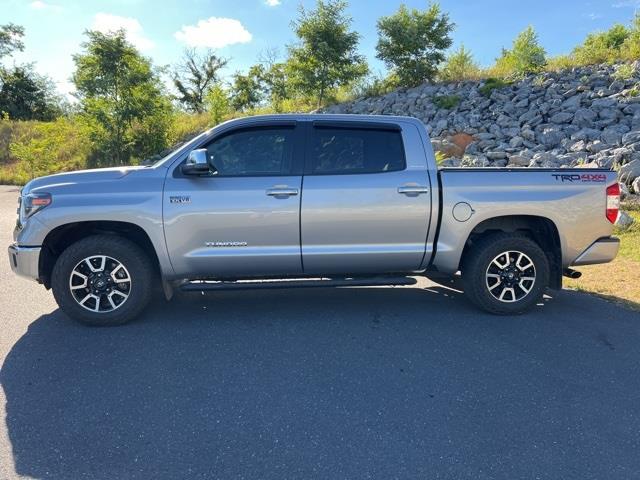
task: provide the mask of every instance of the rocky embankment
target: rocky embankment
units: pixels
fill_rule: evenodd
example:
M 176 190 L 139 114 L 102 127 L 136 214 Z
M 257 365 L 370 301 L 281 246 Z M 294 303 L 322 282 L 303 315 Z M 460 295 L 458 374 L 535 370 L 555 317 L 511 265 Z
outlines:
M 329 107 L 325 113 L 409 115 L 420 119 L 426 124 L 432 138 L 434 149 L 444 154 L 443 166 L 496 167 L 604 167 L 618 169 L 620 180 L 633 192 L 640 193 L 640 63 L 620 66 L 602 65 L 529 76 L 521 81 L 491 88 L 494 84 L 483 82 L 468 82 L 453 84 L 426 84 L 412 89 L 395 91 L 381 97 L 367 98 Z

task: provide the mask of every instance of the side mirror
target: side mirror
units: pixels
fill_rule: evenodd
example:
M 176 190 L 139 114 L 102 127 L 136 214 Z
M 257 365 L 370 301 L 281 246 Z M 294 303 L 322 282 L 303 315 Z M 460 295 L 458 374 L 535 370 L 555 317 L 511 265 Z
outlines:
M 208 174 L 211 170 L 207 158 L 208 154 L 206 149 L 197 149 L 191 151 L 185 163 L 181 166 L 181 170 L 184 175 L 199 175 Z

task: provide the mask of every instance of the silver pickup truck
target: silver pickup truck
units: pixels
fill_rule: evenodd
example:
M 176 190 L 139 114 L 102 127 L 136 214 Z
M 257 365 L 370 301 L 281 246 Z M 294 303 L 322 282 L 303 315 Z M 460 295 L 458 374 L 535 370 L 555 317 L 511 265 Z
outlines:
M 420 121 L 407 117 L 330 115 L 281 115 L 235 119 L 204 133 L 151 166 L 89 170 L 37 178 L 22 188 L 14 244 L 8 248 L 12 270 L 51 288 L 59 307 L 71 317 L 92 325 L 123 324 L 141 313 L 157 289 L 170 299 L 175 289 L 198 290 L 413 284 L 416 276 L 461 275 L 464 292 L 478 307 L 496 314 L 518 314 L 536 305 L 547 288 L 561 289 L 563 275 L 579 276 L 572 266 L 609 262 L 617 255 L 619 240 L 611 236 L 619 205 L 619 188 L 614 171 L 589 169 L 438 169 L 426 129 Z

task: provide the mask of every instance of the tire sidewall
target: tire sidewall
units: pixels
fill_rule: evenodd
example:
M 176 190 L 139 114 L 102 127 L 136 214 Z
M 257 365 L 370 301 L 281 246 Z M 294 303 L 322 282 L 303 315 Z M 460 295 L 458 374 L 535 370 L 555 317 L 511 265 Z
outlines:
M 100 235 L 86 238 L 77 242 L 66 249 L 59 257 L 54 267 L 52 275 L 52 288 L 54 296 L 61 309 L 71 317 L 86 324 L 97 326 L 119 325 L 128 322 L 140 313 L 149 301 L 151 289 L 151 273 L 148 258 L 141 249 L 131 242 L 120 237 Z M 128 298 L 123 305 L 113 311 L 100 313 L 92 312 L 79 305 L 73 296 L 69 287 L 69 280 L 71 273 L 77 264 L 86 258 L 95 255 L 106 255 L 122 263 L 128 271 L 131 278 L 131 290 Z

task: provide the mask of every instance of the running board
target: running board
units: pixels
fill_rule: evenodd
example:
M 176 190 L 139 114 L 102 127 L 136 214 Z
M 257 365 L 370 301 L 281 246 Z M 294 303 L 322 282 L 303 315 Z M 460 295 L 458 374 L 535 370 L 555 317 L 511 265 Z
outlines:
M 318 278 L 304 279 L 280 280 L 238 281 L 224 282 L 226 281 L 194 281 L 183 284 L 179 287 L 181 291 L 208 291 L 266 289 L 312 288 L 319 287 L 352 287 L 375 286 L 405 286 L 414 285 L 418 282 L 415 278 L 407 277 L 375 277 L 373 278 L 323 279 Z

